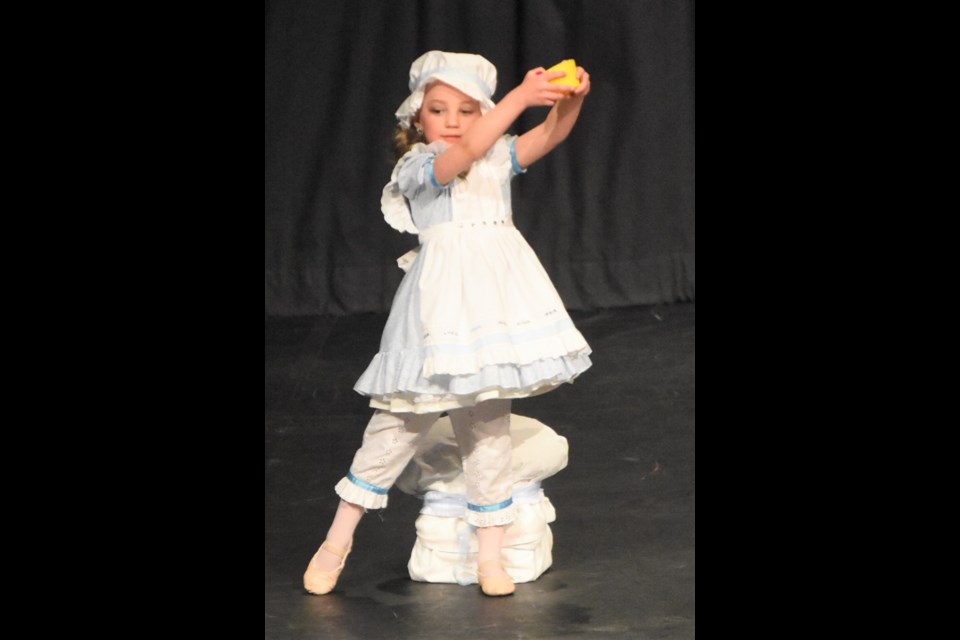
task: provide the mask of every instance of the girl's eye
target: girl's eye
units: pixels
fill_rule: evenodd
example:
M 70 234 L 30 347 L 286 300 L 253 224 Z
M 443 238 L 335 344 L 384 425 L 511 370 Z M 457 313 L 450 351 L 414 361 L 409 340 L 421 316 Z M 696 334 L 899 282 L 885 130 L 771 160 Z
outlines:
M 475 112 L 472 110 L 461 110 L 461 113 L 464 115 L 471 115 Z
M 442 112 L 442 110 L 435 108 L 431 109 L 430 108 L 430 112 L 436 114 L 438 114 Z

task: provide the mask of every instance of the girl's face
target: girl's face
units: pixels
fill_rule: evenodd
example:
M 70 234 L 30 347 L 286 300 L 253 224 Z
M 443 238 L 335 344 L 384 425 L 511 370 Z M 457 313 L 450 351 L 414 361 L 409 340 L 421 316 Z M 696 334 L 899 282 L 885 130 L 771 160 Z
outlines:
M 438 81 L 428 85 L 419 115 L 414 124 L 424 130 L 424 136 L 428 144 L 441 139 L 450 144 L 456 143 L 472 123 L 481 118 L 480 103 L 449 85 Z

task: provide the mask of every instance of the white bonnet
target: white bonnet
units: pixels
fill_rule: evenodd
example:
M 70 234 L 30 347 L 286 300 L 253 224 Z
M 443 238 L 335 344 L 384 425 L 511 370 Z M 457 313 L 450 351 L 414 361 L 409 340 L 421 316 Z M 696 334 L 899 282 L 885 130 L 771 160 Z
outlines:
M 426 85 L 432 81 L 439 80 L 457 89 L 479 102 L 482 115 L 494 107 L 492 97 L 496 89 L 497 75 L 495 66 L 479 54 L 453 53 L 433 50 L 423 54 L 412 63 L 409 75 L 409 87 L 411 94 L 401 105 L 395 114 L 401 127 L 408 128 L 422 105 Z

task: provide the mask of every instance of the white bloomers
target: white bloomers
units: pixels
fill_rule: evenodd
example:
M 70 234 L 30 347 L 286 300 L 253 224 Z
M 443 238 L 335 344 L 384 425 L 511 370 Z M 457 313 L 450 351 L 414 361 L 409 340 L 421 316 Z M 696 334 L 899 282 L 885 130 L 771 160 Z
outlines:
M 507 400 L 491 400 L 472 407 L 450 410 L 449 415 L 463 460 L 463 468 L 467 489 L 467 523 L 477 527 L 508 525 L 514 518 L 512 466 L 512 443 L 510 435 L 511 402 Z M 370 509 L 387 507 L 389 490 L 415 454 L 424 435 L 439 417 L 440 413 L 412 414 L 398 414 L 378 410 L 371 419 L 364 433 L 362 446 L 356 453 L 348 475 L 336 485 L 336 492 L 344 501 Z

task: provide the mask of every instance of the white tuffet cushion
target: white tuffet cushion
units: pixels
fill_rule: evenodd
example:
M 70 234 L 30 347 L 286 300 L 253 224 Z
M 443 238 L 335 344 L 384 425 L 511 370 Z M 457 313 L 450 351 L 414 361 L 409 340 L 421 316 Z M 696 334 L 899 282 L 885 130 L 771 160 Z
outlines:
M 417 537 L 408 566 L 411 578 L 417 581 L 443 583 L 475 584 L 477 543 L 475 531 L 463 518 L 466 508 L 466 496 L 460 456 L 449 418 L 443 417 L 431 428 L 417 454 L 395 483 L 398 489 L 424 499 L 424 506 L 416 522 Z M 515 583 L 534 581 L 552 565 L 553 536 L 549 524 L 557 519 L 554 507 L 540 487 L 540 482 L 565 468 L 568 461 L 568 442 L 549 427 L 533 419 L 513 414 L 511 418 L 511 434 L 513 442 L 514 501 L 518 512 L 515 521 L 506 527 L 503 552 L 504 568 Z

